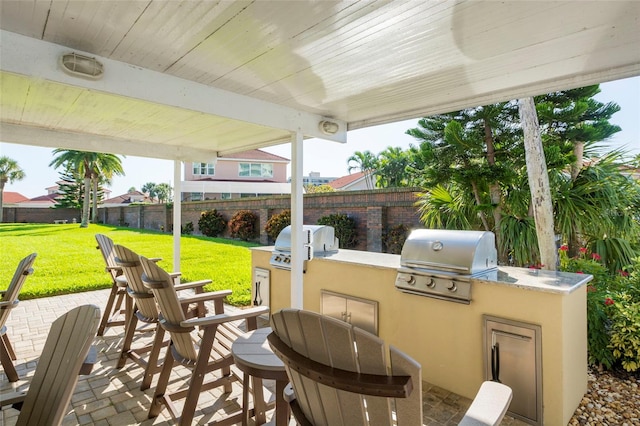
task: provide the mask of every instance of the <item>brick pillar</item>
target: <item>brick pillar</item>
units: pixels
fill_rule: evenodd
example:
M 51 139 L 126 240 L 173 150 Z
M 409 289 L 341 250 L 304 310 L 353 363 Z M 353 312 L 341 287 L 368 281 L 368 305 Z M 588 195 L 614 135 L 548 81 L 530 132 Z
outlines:
M 268 239 L 268 235 L 264 229 L 266 225 L 269 218 L 269 208 L 261 208 L 259 211 L 259 243 L 263 245 L 268 245 L 269 243 Z
M 376 252 L 382 252 L 382 238 L 383 216 L 383 207 L 367 207 L 367 251 Z

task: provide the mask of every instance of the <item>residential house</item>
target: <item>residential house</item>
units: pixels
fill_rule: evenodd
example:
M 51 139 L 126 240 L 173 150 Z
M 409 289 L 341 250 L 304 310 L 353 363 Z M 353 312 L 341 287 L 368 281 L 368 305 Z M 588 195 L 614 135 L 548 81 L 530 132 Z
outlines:
M 139 191 L 134 190 L 122 195 L 103 200 L 100 204 L 100 207 L 111 207 L 124 206 L 129 205 L 133 203 L 154 203 L 155 201 L 150 197 L 146 194 Z
M 343 191 L 366 190 L 373 189 L 376 187 L 371 173 L 359 172 L 351 174 L 336 179 L 327 183 L 337 191 Z
M 185 163 L 184 178 L 182 184 L 182 201 L 195 201 L 219 199 L 227 199 L 247 197 L 254 197 L 259 195 L 290 194 L 290 185 L 287 181 L 286 171 L 289 160 L 283 157 L 256 149 L 236 153 L 230 156 L 217 158 L 216 163 Z
M 16 206 L 14 205 L 30 200 L 25 196 L 17 192 L 3 191 L 3 206 Z

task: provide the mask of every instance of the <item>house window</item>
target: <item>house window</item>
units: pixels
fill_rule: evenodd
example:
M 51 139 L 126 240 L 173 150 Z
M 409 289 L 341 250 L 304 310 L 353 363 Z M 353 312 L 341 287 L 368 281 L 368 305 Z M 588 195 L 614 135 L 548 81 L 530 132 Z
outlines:
M 193 201 L 202 201 L 202 195 L 204 195 L 200 192 L 194 192 L 190 194 L 190 200 Z
M 267 163 L 239 163 L 239 177 L 273 177 L 273 164 Z
M 196 175 L 214 175 L 215 173 L 215 165 L 212 163 L 193 163 L 193 174 Z
M 231 199 L 231 193 L 221 193 L 221 199 L 224 200 Z

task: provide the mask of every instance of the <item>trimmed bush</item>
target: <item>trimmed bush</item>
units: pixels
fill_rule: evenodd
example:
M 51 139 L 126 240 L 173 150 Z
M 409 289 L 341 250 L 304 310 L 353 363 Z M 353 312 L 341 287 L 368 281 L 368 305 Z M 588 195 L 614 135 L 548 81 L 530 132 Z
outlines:
M 357 237 L 356 223 L 354 219 L 344 214 L 334 214 L 322 217 L 318 220 L 318 224 L 332 226 L 335 232 L 335 236 L 339 239 L 339 248 L 352 248 L 356 246 L 358 242 Z
M 200 217 L 198 221 L 198 225 L 201 233 L 206 236 L 213 237 L 217 237 L 223 233 L 226 228 L 227 224 L 226 220 L 224 218 L 216 209 L 206 211 L 202 212 Z
M 407 238 L 409 229 L 404 224 L 400 224 L 389 229 L 382 237 L 382 241 L 385 248 L 386 253 L 396 254 L 400 254 L 403 246 Z
M 193 234 L 194 230 L 194 227 L 193 222 L 189 222 L 181 226 L 181 234 L 185 235 L 189 235 Z
M 273 215 L 269 219 L 265 227 L 265 231 L 271 240 L 276 240 L 277 237 L 283 229 L 291 224 L 291 210 L 285 210 L 280 213 Z
M 252 211 L 246 210 L 239 210 L 233 215 L 228 224 L 229 231 L 232 238 L 238 238 L 245 241 L 248 241 L 256 237 L 258 233 L 258 229 L 257 224 L 258 218 Z

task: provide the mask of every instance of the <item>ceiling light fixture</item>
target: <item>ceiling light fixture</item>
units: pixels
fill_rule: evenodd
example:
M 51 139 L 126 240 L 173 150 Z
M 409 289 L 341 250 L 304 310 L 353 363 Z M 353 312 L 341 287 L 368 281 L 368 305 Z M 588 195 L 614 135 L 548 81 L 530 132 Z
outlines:
M 63 70 L 67 73 L 73 76 L 95 80 L 102 78 L 104 71 L 103 64 L 94 58 L 74 53 L 69 53 L 61 56 L 60 61 Z
M 323 133 L 329 135 L 333 135 L 337 133 L 339 129 L 339 125 L 337 123 L 330 121 L 329 121 L 324 120 L 319 122 L 319 130 Z

